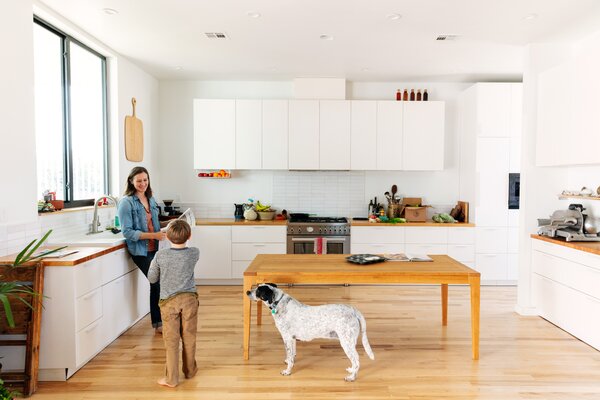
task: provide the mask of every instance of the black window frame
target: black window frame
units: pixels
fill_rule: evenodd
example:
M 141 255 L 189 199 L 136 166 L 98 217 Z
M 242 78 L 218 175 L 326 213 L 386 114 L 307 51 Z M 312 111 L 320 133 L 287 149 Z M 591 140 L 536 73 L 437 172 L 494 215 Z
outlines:
M 102 82 L 103 130 L 104 190 L 105 194 L 110 193 L 109 170 L 109 147 L 108 112 L 107 95 L 108 91 L 107 84 L 107 61 L 105 56 L 91 48 L 75 38 L 69 35 L 38 17 L 34 15 L 33 22 L 55 34 L 60 37 L 61 41 L 62 63 L 62 80 L 61 84 L 62 90 L 63 129 L 64 157 L 63 163 L 64 169 L 64 186 L 65 200 L 64 207 L 69 208 L 87 206 L 93 205 L 95 199 L 82 199 L 74 200 L 73 185 L 73 168 L 72 170 L 73 159 L 71 143 L 71 117 L 70 78 L 71 74 L 70 61 L 70 44 L 75 43 L 79 46 L 100 58 L 102 67 Z

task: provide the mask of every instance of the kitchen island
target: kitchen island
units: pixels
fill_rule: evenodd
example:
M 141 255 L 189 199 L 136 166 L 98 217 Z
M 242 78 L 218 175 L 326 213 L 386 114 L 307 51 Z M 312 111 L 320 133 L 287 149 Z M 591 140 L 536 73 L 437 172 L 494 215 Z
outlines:
M 243 323 L 244 327 L 243 342 L 243 356 L 245 361 L 249 359 L 251 301 L 245 293 L 255 285 L 262 283 L 323 284 L 441 284 L 442 324 L 447 326 L 448 284 L 470 284 L 471 308 L 472 356 L 476 361 L 479 357 L 480 277 L 480 273 L 445 255 L 432 255 L 433 262 L 388 262 L 366 265 L 353 264 L 346 261 L 346 255 L 336 254 L 314 255 L 305 254 L 301 255 L 288 254 L 282 255 L 258 254 L 244 272 L 243 296 Z M 257 324 L 261 324 L 261 312 L 262 302 L 257 302 Z

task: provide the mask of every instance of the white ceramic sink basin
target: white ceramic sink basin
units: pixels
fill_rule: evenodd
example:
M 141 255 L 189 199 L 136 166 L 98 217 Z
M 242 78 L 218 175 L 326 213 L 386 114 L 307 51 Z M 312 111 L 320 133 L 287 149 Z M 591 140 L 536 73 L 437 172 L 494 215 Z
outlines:
M 62 245 L 85 246 L 115 246 L 125 242 L 125 237 L 121 233 L 113 234 L 110 230 L 92 234 L 86 235 L 69 238 L 60 239 L 59 242 L 52 242 L 49 244 L 56 245 Z

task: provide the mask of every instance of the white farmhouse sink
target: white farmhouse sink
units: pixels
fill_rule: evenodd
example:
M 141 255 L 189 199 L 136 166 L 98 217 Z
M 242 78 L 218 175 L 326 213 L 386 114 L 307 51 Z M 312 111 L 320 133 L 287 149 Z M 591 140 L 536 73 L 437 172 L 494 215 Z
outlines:
M 122 233 L 114 234 L 109 230 L 97 233 L 69 238 L 58 239 L 56 242 L 52 241 L 48 244 L 53 245 L 62 245 L 85 246 L 115 246 L 125 242 L 125 239 Z

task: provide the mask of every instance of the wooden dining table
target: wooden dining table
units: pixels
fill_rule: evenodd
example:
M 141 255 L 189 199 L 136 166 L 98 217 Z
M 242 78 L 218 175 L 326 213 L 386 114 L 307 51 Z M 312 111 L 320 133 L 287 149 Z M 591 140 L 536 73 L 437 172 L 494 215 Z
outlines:
M 393 261 L 364 265 L 350 263 L 346 259 L 347 255 L 335 254 L 314 255 L 310 254 L 259 254 L 244 272 L 243 289 L 243 360 L 249 360 L 251 313 L 251 301 L 246 294 L 253 286 L 263 283 L 304 284 L 441 284 L 442 325 L 447 325 L 448 284 L 466 284 L 470 286 L 472 354 L 474 360 L 479 359 L 480 293 L 480 273 L 466 266 L 446 255 L 431 255 L 432 262 L 411 262 Z M 257 303 L 257 324 L 261 325 L 262 301 Z

